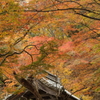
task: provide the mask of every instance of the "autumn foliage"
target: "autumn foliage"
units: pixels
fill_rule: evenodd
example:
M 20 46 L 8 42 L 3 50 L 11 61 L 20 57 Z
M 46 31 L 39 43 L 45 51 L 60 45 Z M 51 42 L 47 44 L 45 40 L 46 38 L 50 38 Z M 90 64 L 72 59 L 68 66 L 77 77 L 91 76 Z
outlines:
M 45 74 L 45 70 L 49 71 L 54 74 L 61 78 L 62 83 L 66 89 L 67 89 L 77 96 L 83 96 L 83 100 L 92 100 L 100 91 L 100 62 L 100 0 L 35 0 L 30 0 L 29 4 L 22 1 L 12 0 L 1 0 L 0 3 L 0 84 L 3 88 L 2 96 L 4 96 L 6 92 L 9 93 L 17 92 L 17 88 L 20 84 L 16 80 L 14 77 L 13 72 L 16 72 L 20 76 L 25 78 L 31 75 L 37 78 L 42 78 Z M 19 94 L 22 91 L 18 91 Z

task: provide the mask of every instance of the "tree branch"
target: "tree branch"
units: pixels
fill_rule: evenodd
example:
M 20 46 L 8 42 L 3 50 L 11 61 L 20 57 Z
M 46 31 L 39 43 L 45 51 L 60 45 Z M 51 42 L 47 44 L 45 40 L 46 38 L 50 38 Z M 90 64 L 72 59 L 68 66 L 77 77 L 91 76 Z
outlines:
M 62 9 L 58 9 L 48 10 L 35 10 L 37 9 L 33 10 L 23 10 L 26 12 L 51 12 L 60 11 L 73 10 L 81 10 L 90 12 L 98 14 L 98 13 L 95 12 L 88 9 L 82 8 L 66 8 Z
M 1 66 L 7 58 L 16 54 L 20 54 L 26 51 L 25 50 L 25 49 L 31 46 L 33 46 L 38 50 L 39 50 L 36 45 L 26 45 L 28 46 L 24 47 L 22 51 L 18 52 L 16 52 L 16 51 L 10 54 L 10 52 L 5 55 L 3 59 L 0 63 Z M 38 43 L 37 45 L 39 45 Z
M 95 12 L 95 11 L 84 8 L 67 8 L 63 9 L 59 9 L 47 10 L 23 10 L 26 12 L 45 12 L 43 13 L 48 12 L 52 12 L 61 11 L 65 11 L 70 10 L 75 11 L 75 14 L 77 14 L 90 19 L 96 20 L 100 20 L 100 18 L 93 17 L 80 13 L 79 13 L 74 10 L 83 11 L 84 11 L 92 13 L 99 15 L 100 15 L 100 13 Z
M 34 25 L 29 28 L 25 33 L 23 36 L 16 40 L 14 44 L 12 45 L 15 45 L 22 41 L 24 39 L 31 29 L 40 23 L 39 21 L 35 26 Z
M 23 51 L 28 54 L 31 58 L 32 62 L 33 62 L 33 58 L 31 54 L 25 50 Z
M 75 11 L 75 13 L 84 17 L 95 20 L 99 20 L 100 22 L 100 18 L 93 17 L 80 13 L 79 13 Z

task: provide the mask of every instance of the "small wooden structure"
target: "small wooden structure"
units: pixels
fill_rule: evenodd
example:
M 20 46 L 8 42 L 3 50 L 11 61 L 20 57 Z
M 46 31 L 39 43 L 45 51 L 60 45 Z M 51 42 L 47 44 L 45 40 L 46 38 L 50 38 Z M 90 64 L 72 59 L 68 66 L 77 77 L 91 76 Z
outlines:
M 37 90 L 37 93 L 36 91 L 32 92 L 32 89 L 30 89 L 26 87 L 26 90 L 19 94 L 12 94 L 5 98 L 4 100 L 80 100 L 80 99 L 73 95 L 65 89 L 63 87 L 60 82 L 60 80 L 57 76 L 53 75 L 52 74 L 48 72 L 48 74 L 45 78 L 41 78 L 39 81 L 39 79 L 35 79 L 31 77 L 26 80 L 27 81 L 31 84 L 31 88 L 35 87 L 35 90 Z M 37 94 L 39 95 L 34 95 Z

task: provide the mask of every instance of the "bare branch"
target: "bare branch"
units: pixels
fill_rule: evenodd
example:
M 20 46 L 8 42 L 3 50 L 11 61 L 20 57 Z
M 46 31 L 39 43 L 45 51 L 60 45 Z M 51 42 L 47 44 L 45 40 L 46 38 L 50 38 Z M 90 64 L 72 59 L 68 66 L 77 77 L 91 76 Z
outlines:
M 77 14 L 90 19 L 96 20 L 100 20 L 100 18 L 92 17 L 85 14 L 80 13 L 75 11 L 75 10 L 79 11 L 83 11 L 96 14 L 99 15 L 100 15 L 100 13 L 95 12 L 95 11 L 84 8 L 67 8 L 63 9 L 59 9 L 47 10 L 25 10 L 25 12 L 45 12 L 43 13 L 48 12 L 50 12 L 63 11 L 71 10 L 75 12 L 75 14 Z
M 84 17 L 91 19 L 100 21 L 100 18 L 93 17 L 80 13 L 79 13 L 75 11 L 75 13 Z
M 28 51 L 24 50 L 24 52 L 28 54 L 31 58 L 31 59 L 33 63 L 33 57 L 32 56 Z
M 81 91 L 82 90 L 88 88 L 86 86 L 73 92 L 72 94 L 74 94 Z
M 22 41 L 30 31 L 30 30 L 40 23 L 42 20 L 40 21 L 34 26 L 34 25 L 29 28 L 22 37 L 21 37 L 16 41 L 15 42 L 13 45 L 15 45 Z
M 20 54 L 24 52 L 26 48 L 31 47 L 29 46 L 33 46 L 38 50 L 39 50 L 36 45 L 26 45 L 28 46 L 24 47 L 22 51 L 18 52 L 14 51 L 16 52 L 10 53 L 10 52 L 5 55 L 3 59 L 0 63 L 1 66 L 7 58 L 16 54 Z M 37 43 L 37 45 L 38 45 L 38 44 Z
M 51 12 L 60 11 L 73 10 L 81 10 L 90 12 L 98 14 L 98 13 L 95 12 L 88 9 L 82 8 L 65 8 L 63 9 L 59 9 L 47 10 L 23 10 L 26 12 Z
M 8 52 L 4 54 L 0 54 L 0 58 L 1 57 L 5 56 L 10 53 Z
M 33 59 L 32 54 L 28 53 L 25 49 L 26 49 L 31 46 L 35 47 L 37 50 L 41 50 L 37 48 L 37 45 L 43 44 L 44 43 L 40 43 L 36 45 L 28 45 L 24 47 L 22 51 L 18 52 L 15 51 L 11 53 L 11 52 L 5 54 L 7 55 L 4 55 L 4 57 L 2 61 L 0 62 L 0 66 L 4 63 L 7 58 L 16 54 L 23 54 L 21 53 L 25 52 L 29 55 L 31 56 L 32 61 L 33 63 Z M 42 49 L 42 53 L 43 51 L 47 56 L 48 54 L 44 51 Z M 45 40 L 44 42 L 46 42 Z M 35 54 L 34 53 L 34 55 L 35 55 Z M 37 54 L 36 53 L 36 55 L 37 55 Z
M 15 43 L 12 46 L 14 46 L 20 42 L 25 38 L 32 28 L 34 28 L 35 26 L 38 25 L 42 20 L 38 22 L 37 24 L 34 26 L 34 25 L 32 26 L 25 32 L 25 34 L 21 37 L 15 41 Z M 4 57 L 4 59 L 6 59 L 10 52 L 10 50 L 4 54 L 0 54 L 0 57 Z M 26 47 L 27 48 L 27 46 Z M 28 45 L 29 46 L 29 45 Z M 35 46 L 35 45 L 34 46 Z M 5 56 L 5 57 L 4 56 Z M 1 64 L 0 65 L 1 65 Z

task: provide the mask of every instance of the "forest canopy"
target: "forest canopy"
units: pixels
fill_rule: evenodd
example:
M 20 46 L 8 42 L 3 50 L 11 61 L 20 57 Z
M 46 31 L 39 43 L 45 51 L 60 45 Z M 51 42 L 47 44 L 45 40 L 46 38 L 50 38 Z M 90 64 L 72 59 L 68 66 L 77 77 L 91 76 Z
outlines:
M 40 78 L 44 76 L 46 70 L 56 75 L 61 78 L 62 83 L 64 86 L 66 88 L 74 94 L 78 96 L 78 97 L 83 96 L 83 100 L 90 100 L 95 99 L 96 95 L 98 95 L 100 91 L 100 85 L 99 87 L 100 80 L 99 75 L 100 77 L 100 67 L 99 69 L 100 63 L 100 0 L 31 0 L 27 2 L 23 0 L 0 0 L 0 84 L 2 88 L 1 99 L 6 93 L 12 93 L 17 90 L 16 85 L 20 85 L 18 82 L 19 77 L 25 78 L 32 75 L 36 78 Z M 16 72 L 18 78 L 16 79 L 13 73 Z

